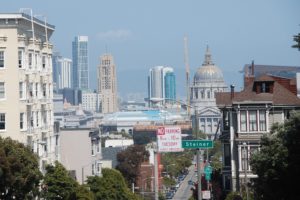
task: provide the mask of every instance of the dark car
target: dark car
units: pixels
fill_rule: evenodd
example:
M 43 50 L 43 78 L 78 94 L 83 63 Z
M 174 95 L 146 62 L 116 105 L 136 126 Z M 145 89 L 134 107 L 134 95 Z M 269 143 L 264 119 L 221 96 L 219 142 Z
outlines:
M 166 192 L 166 199 L 172 199 L 174 195 L 172 192 L 168 192 L 167 194 Z
M 193 185 L 195 183 L 191 180 L 189 180 L 188 183 L 189 185 Z

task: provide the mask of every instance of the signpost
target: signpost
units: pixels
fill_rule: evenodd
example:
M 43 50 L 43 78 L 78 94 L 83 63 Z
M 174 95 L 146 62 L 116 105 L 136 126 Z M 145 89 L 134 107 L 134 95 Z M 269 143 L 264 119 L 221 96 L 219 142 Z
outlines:
M 158 152 L 178 152 L 183 151 L 181 141 L 181 128 L 177 126 L 162 126 L 164 127 L 159 127 L 157 131 L 157 138 L 158 148 Z
M 182 148 L 189 149 L 198 149 L 198 148 L 202 149 L 213 148 L 213 141 L 211 140 L 183 140 L 182 143 Z

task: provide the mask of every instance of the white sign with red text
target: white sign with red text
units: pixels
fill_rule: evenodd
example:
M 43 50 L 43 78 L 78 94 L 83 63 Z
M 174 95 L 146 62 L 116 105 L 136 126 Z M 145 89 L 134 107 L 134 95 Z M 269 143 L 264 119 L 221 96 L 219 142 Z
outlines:
M 181 128 L 176 126 L 166 126 L 162 127 L 159 127 L 157 131 L 157 138 L 158 148 L 158 152 L 178 152 L 183 151 L 183 150 L 181 142 Z

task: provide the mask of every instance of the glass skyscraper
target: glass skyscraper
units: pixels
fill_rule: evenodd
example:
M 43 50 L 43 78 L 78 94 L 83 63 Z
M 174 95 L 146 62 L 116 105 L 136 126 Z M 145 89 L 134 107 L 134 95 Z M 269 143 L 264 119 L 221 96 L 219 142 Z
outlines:
M 72 43 L 72 48 L 73 68 L 73 76 L 72 85 L 74 89 L 89 89 L 89 81 L 88 60 L 88 37 L 86 36 L 77 36 Z
M 165 81 L 165 97 L 166 101 L 171 100 L 169 99 L 176 100 L 176 87 L 175 76 L 174 72 L 170 71 L 166 72 L 166 73 L 164 77 Z
M 154 67 L 149 70 L 148 83 L 148 90 L 149 106 L 153 106 L 162 105 L 167 102 L 172 102 L 172 100 L 176 100 L 176 83 L 175 76 L 173 68 L 169 67 L 161 66 L 157 66 L 155 67 Z

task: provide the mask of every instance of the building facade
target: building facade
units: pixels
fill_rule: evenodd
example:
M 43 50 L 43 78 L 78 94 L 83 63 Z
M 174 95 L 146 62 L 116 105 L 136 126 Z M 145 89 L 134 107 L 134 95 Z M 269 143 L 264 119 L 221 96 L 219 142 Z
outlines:
M 101 110 L 102 113 L 112 113 L 118 111 L 117 92 L 117 86 L 116 67 L 114 61 L 113 56 L 109 54 L 105 54 L 100 57 L 100 64 L 98 67 L 98 92 L 101 96 L 102 103 Z
M 82 91 L 82 109 L 85 110 L 95 112 L 100 112 L 101 108 L 101 95 L 95 92 L 87 91 Z
M 197 118 L 200 130 L 207 135 L 207 137 L 212 139 L 218 132 L 218 126 L 221 114 L 216 105 L 215 94 L 217 92 L 222 92 L 226 91 L 227 87 L 224 81 L 222 72 L 212 61 L 211 54 L 209 48 L 207 47 L 205 55 L 205 59 L 201 67 L 198 68 L 194 76 L 193 83 L 190 89 L 190 95 L 191 93 L 190 99 L 191 107 L 193 107 L 196 114 L 194 112 L 194 120 L 197 114 Z
M 72 60 L 67 58 L 62 58 L 57 61 L 58 63 L 57 73 L 58 75 L 58 81 L 57 83 L 58 89 L 69 88 L 73 87 L 72 86 L 72 82 L 71 84 L 72 78 L 72 72 L 71 70 Z
M 300 110 L 300 100 L 293 89 L 293 80 L 288 80 L 291 84 L 288 86 L 285 78 L 273 77 L 269 75 L 263 75 L 259 77 L 250 76 L 246 84 L 244 90 L 240 92 L 234 92 L 234 86 L 231 86 L 231 92 L 223 93 L 217 93 L 216 98 L 216 102 L 222 114 L 221 139 L 223 151 L 223 167 L 222 171 L 223 181 L 223 188 L 228 191 L 238 191 L 249 182 L 249 180 L 258 177 L 251 170 L 250 160 L 253 153 L 260 150 L 260 140 L 263 135 L 269 134 L 273 124 L 278 123 L 283 123 L 285 119 L 288 119 L 292 111 Z
M 176 80 L 173 68 L 169 67 L 159 66 L 155 66 L 157 67 L 154 67 L 149 70 L 148 83 L 148 94 L 149 106 L 151 107 L 164 105 L 167 102 L 171 102 L 173 103 L 176 99 Z
M 73 42 L 72 43 L 72 47 L 73 73 L 73 84 L 72 84 L 74 89 L 89 89 L 89 72 L 88 51 L 88 36 L 76 36 Z
M 39 155 L 41 170 L 43 170 L 46 164 L 52 162 L 57 159 L 56 148 L 56 137 L 53 132 L 53 101 L 52 62 L 52 53 L 53 45 L 49 43 L 49 39 L 54 31 L 54 26 L 46 23 L 43 21 L 23 13 L 18 13 L 14 14 L 0 14 L 0 122 L 0 137 L 10 137 L 31 147 L 33 151 Z

